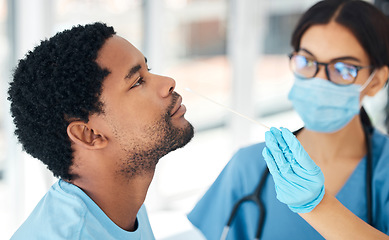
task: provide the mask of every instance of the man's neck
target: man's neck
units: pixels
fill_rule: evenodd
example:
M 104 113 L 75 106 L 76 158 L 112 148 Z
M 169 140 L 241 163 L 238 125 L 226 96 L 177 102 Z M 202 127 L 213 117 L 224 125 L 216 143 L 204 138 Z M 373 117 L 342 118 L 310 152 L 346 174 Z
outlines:
M 136 216 L 145 199 L 148 189 L 153 177 L 154 172 L 138 176 L 135 176 L 130 179 L 122 179 L 118 176 L 112 176 L 100 177 L 96 179 L 82 179 L 82 178 L 72 181 L 73 184 L 81 188 L 102 210 L 113 222 L 121 228 L 128 231 L 136 231 Z

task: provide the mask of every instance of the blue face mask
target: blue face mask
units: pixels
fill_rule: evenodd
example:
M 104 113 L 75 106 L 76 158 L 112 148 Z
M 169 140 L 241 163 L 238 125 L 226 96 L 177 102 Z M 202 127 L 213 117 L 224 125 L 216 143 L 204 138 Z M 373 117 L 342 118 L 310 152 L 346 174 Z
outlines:
M 288 98 L 292 103 L 295 109 L 302 119 L 306 128 L 313 131 L 329 133 L 338 131 L 347 125 L 360 111 L 360 93 L 370 82 L 374 78 L 375 70 L 370 76 L 363 86 L 357 84 L 345 85 L 336 85 L 327 80 L 319 78 L 313 78 L 308 80 L 296 78 L 293 86 L 289 93 Z

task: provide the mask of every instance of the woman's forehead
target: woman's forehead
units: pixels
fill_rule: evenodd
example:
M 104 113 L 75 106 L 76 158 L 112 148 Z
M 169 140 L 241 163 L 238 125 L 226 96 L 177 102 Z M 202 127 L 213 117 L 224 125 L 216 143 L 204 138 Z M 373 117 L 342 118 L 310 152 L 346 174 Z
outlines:
M 314 55 L 315 58 L 320 61 L 330 61 L 333 59 L 349 56 L 359 59 L 362 63 L 369 64 L 369 58 L 366 51 L 363 48 L 359 41 L 349 29 L 333 21 L 327 24 L 320 24 L 314 25 L 308 28 L 302 36 L 300 43 L 300 47 L 307 50 Z

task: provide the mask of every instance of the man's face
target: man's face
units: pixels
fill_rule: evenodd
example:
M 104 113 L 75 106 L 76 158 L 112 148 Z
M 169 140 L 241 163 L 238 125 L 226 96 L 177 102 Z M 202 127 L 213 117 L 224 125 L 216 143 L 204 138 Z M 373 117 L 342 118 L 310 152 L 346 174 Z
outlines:
M 184 117 L 186 110 L 185 106 L 181 105 L 182 97 L 174 92 L 175 81 L 170 78 L 149 73 L 145 58 L 142 53 L 126 40 L 115 35 L 106 41 L 99 53 L 97 62 L 102 68 L 106 68 L 111 72 L 103 82 L 101 100 L 104 105 L 102 114 L 95 114 L 90 117 L 90 123 L 105 135 L 109 143 L 107 147 L 109 158 L 115 160 L 112 166 L 114 171 L 129 177 L 153 171 L 159 159 L 167 153 L 183 146 L 193 137 L 193 128 Z

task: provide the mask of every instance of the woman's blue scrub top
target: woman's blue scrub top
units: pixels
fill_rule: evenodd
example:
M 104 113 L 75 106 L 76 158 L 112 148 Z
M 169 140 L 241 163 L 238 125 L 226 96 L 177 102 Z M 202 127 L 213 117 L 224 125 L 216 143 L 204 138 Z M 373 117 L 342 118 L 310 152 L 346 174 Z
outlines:
M 243 197 L 254 192 L 266 165 L 261 154 L 265 144 L 260 143 L 239 150 L 228 163 L 211 187 L 188 215 L 188 219 L 201 231 L 208 240 L 220 239 L 223 228 L 227 222 L 235 203 Z M 275 187 L 272 177 L 269 175 L 262 191 L 261 198 L 264 203 L 266 211 L 265 221 L 261 239 L 271 240 L 300 239 L 324 239 L 319 233 L 297 214 L 292 212 L 287 206 L 276 199 Z M 373 171 L 372 189 L 373 193 L 373 211 L 374 227 L 388 235 L 389 232 L 389 137 L 374 129 L 372 137 Z M 341 203 L 365 222 L 367 218 L 366 195 L 366 157 L 364 157 L 336 196 Z M 254 239 L 257 230 L 259 215 L 258 206 L 251 202 L 245 202 L 239 209 L 228 235 L 227 239 Z

